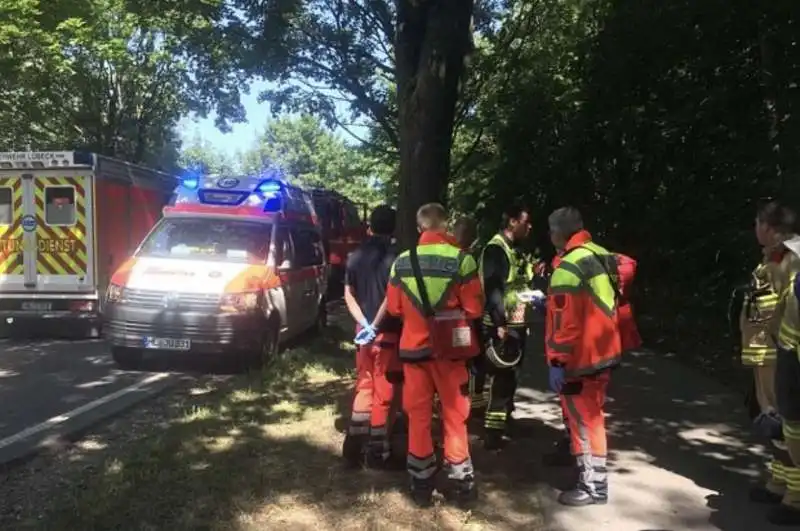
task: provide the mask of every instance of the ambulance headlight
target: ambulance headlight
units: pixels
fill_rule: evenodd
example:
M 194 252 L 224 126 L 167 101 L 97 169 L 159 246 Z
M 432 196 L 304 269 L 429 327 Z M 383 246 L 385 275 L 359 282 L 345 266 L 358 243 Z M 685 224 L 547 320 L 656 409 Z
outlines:
M 186 188 L 192 190 L 197 189 L 199 184 L 199 179 L 198 179 L 194 177 L 189 177 L 191 178 L 184 178 L 182 181 L 182 185 Z
M 233 293 L 223 295 L 220 302 L 220 309 L 225 313 L 239 313 L 253 311 L 261 307 L 261 294 L 258 292 L 244 292 L 242 293 Z
M 106 301 L 110 303 L 118 303 L 124 301 L 125 289 L 121 286 L 114 284 L 109 284 L 108 288 L 106 292 Z

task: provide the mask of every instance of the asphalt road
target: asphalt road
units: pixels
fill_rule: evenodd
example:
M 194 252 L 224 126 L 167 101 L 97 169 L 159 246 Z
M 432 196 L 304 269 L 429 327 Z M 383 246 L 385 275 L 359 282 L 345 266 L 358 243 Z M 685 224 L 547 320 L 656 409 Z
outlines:
M 100 340 L 0 340 L 0 464 L 22 457 L 72 431 L 79 430 L 138 402 L 176 382 L 178 377 L 153 367 L 154 372 L 134 372 L 118 370 L 110 356 L 108 346 Z

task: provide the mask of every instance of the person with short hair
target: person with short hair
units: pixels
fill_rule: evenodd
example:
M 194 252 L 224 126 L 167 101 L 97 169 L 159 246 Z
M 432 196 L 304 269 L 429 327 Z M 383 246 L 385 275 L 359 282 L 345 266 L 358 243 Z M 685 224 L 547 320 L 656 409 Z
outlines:
M 618 300 L 613 277 L 618 274 L 615 255 L 593 241 L 590 233 L 585 230 L 580 212 L 571 206 L 554 210 L 548 219 L 551 241 L 561 257 L 551 277 L 548 291 L 545 348 L 551 389 L 560 396 L 569 426 L 572 450 L 578 469 L 578 480 L 575 488 L 561 493 L 558 499 L 563 505 L 580 506 L 606 503 L 608 498 L 607 458 L 607 441 L 604 413 L 605 398 L 611 370 L 621 362 L 622 347 L 617 315 Z
M 469 414 L 469 399 L 465 391 L 468 383 L 467 363 L 479 353 L 478 339 L 470 322 L 480 317 L 483 306 L 483 296 L 474 258 L 460 249 L 458 242 L 446 231 L 447 216 L 444 207 L 436 202 L 419 207 L 416 218 L 420 235 L 418 244 L 400 255 L 393 265 L 387 293 L 387 312 L 403 321 L 399 352 L 404 374 L 403 404 L 408 418 L 408 444 L 407 467 L 411 480 L 410 496 L 414 503 L 424 507 L 431 506 L 435 475 L 438 469 L 431 431 L 434 396 L 439 395 L 444 436 L 444 466 L 447 476 L 445 498 L 457 502 L 473 501 L 477 495 L 473 465 L 470 455 L 466 422 Z
M 343 447 L 343 455 L 350 466 L 364 465 L 374 468 L 386 467 L 390 459 L 391 407 L 396 385 L 402 383 L 402 370 L 397 353 L 401 323 L 397 318 L 386 314 L 386 290 L 392 265 L 397 256 L 396 249 L 392 241 L 396 220 L 396 211 L 387 205 L 381 205 L 374 209 L 369 218 L 369 236 L 347 260 L 344 299 L 349 312 L 357 324 L 356 383 L 351 416 Z
M 527 303 L 520 297 L 520 293 L 529 290 L 534 274 L 534 264 L 527 260 L 519 248 L 519 244 L 528 237 L 531 229 L 530 213 L 526 205 L 512 204 L 503 213 L 501 229 L 485 246 L 480 258 L 480 273 L 486 297 L 486 305 L 483 318 L 484 333 L 487 343 L 484 366 L 488 375 L 489 399 L 484 418 L 485 437 L 484 445 L 487 450 L 498 450 L 503 446 L 504 438 L 513 419 L 514 397 L 517 387 L 518 371 L 523 359 L 531 314 Z

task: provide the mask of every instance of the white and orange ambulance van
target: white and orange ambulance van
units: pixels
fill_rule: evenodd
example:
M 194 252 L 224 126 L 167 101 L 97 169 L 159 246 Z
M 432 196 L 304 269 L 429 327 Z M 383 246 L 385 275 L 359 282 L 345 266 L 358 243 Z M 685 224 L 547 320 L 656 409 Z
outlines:
M 136 367 L 146 352 L 181 351 L 199 355 L 249 356 L 257 355 L 264 359 L 274 356 L 280 343 L 324 325 L 328 268 L 319 225 L 312 201 L 308 193 L 283 181 L 256 177 L 196 176 L 183 178 L 160 221 L 145 238 L 137 250 L 112 276 L 104 307 L 104 335 L 111 344 L 114 360 L 123 367 Z

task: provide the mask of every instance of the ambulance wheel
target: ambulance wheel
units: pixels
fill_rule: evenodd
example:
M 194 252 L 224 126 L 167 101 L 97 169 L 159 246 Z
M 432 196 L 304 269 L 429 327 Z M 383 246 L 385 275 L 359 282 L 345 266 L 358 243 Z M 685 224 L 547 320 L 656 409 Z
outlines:
M 262 366 L 266 366 L 278 356 L 280 347 L 280 343 L 279 338 L 280 336 L 279 319 L 273 318 L 268 321 L 265 334 L 263 338 L 259 355 L 259 361 Z
M 141 365 L 143 357 L 141 350 L 132 348 L 122 347 L 112 347 L 112 357 L 118 366 L 123 369 L 135 370 L 139 368 Z
M 318 309 L 318 313 L 314 324 L 313 331 L 316 334 L 322 334 L 327 327 L 328 323 L 328 317 L 327 304 L 324 298 L 320 303 Z

